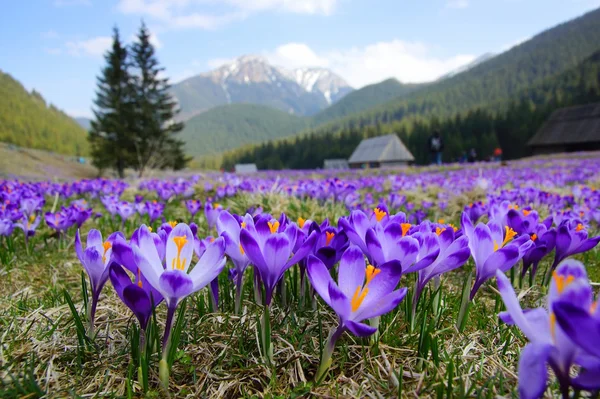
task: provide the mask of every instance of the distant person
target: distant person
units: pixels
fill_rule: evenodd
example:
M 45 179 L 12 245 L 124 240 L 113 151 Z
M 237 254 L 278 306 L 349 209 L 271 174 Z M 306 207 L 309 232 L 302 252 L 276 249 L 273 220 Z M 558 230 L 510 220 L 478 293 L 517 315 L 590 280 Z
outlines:
M 471 148 L 468 154 L 468 162 L 470 163 L 474 163 L 477 159 L 477 154 L 475 148 Z
M 502 150 L 500 147 L 496 147 L 493 154 L 494 154 L 494 161 L 500 162 L 501 160 L 502 162 Z
M 466 163 L 468 162 L 468 158 L 467 153 L 466 151 L 463 151 L 459 160 L 460 163 Z
M 432 135 L 429 139 L 429 149 L 431 154 L 432 160 L 432 164 L 442 165 L 442 160 L 443 142 L 439 130 L 435 130 Z

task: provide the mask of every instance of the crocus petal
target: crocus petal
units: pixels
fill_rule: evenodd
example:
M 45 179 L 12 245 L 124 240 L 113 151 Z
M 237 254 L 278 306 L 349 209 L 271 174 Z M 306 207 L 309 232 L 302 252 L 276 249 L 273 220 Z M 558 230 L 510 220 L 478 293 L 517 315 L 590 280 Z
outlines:
M 352 320 L 359 321 L 382 315 L 391 311 L 397 307 L 399 303 L 403 300 L 407 292 L 407 288 L 402 288 L 392 292 L 370 303 L 362 304 L 356 314 L 352 316 Z
M 560 301 L 553 304 L 553 310 L 555 314 L 557 322 L 562 330 L 573 342 L 592 355 L 600 358 L 600 345 L 597 344 L 600 342 L 600 320 L 596 319 L 589 313 L 577 305 L 567 302 Z
M 360 306 L 357 310 L 357 314 L 363 310 L 361 309 L 369 309 L 375 306 L 385 296 L 393 291 L 397 286 L 400 280 L 402 273 L 402 268 L 399 261 L 393 260 L 380 266 L 380 273 L 375 276 L 368 285 L 368 292 Z
M 151 286 L 160 291 L 159 279 L 161 275 L 164 271 L 162 264 L 157 256 L 153 262 L 151 262 L 137 245 L 132 245 L 132 249 L 135 261 L 135 263 L 145 277 L 148 281 Z
M 190 228 L 187 224 L 180 223 L 171 231 L 168 237 L 166 245 L 166 255 L 165 255 L 167 270 L 177 268 L 186 273 L 191 262 L 194 250 L 194 238 Z M 185 241 L 182 247 L 178 248 L 176 243 L 177 237 L 185 237 Z
M 329 285 L 334 283 L 329 271 L 323 263 L 319 259 L 312 255 L 309 255 L 307 261 L 307 273 L 312 286 L 322 299 L 330 306 L 332 306 L 329 294 Z
M 369 326 L 368 325 L 350 320 L 346 320 L 344 324 L 348 329 L 351 332 L 356 336 L 361 337 L 366 337 L 370 336 L 376 332 L 377 328 Z
M 103 244 L 101 232 L 95 229 L 93 229 L 88 232 L 86 248 L 94 247 L 98 253 L 103 253 Z
M 196 265 L 189 274 L 194 283 L 194 291 L 201 289 L 218 276 L 224 267 L 226 262 L 224 255 L 225 246 L 223 237 L 219 237 L 212 243 L 208 247 Z
M 76 233 L 74 245 L 75 247 L 76 253 L 81 263 L 82 261 L 83 263 L 83 250 L 80 235 L 80 233 L 79 228 Z
M 267 267 L 260 247 L 258 243 L 250 232 L 246 229 L 242 229 L 240 233 L 240 243 L 251 263 L 258 268 L 259 272 L 263 273 L 267 271 Z
M 548 376 L 546 364 L 553 346 L 546 343 L 529 343 L 521 352 L 519 363 L 519 390 L 520 398 L 525 399 L 536 399 L 542 397 L 546 387 Z
M 272 234 L 265 242 L 264 254 L 268 272 L 267 276 L 260 275 L 263 279 L 267 293 L 267 298 L 269 293 L 273 288 L 285 271 L 285 266 L 291 253 L 291 244 L 285 234 L 281 233 Z
M 285 269 L 286 269 L 296 264 L 302 260 L 305 259 L 308 254 L 313 251 L 318 235 L 316 231 L 313 231 L 308 237 L 302 245 L 298 248 L 296 252 L 292 257 L 286 264 Z
M 369 229 L 366 233 L 365 241 L 367 250 L 370 257 L 376 265 L 382 264 L 386 261 L 382 246 L 378 238 L 374 229 Z
M 130 284 L 124 288 L 121 296 L 120 296 L 125 305 L 129 307 L 138 319 L 140 323 L 141 328 L 145 329 L 152 310 L 152 304 L 147 292 L 141 288 L 134 284 Z
M 501 270 L 502 272 L 506 272 L 518 262 L 519 258 L 519 249 L 515 246 L 509 245 L 494 252 L 490 255 L 480 269 L 477 270 L 478 274 L 478 278 L 485 279 L 491 278 L 497 270 Z
M 109 268 L 109 277 L 114 288 L 118 295 L 121 299 L 123 298 L 122 293 L 126 286 L 132 284 L 131 278 L 124 270 L 120 265 L 113 263 Z
M 336 312 L 342 321 L 346 321 L 351 312 L 351 305 L 349 300 L 343 293 L 335 283 L 331 281 L 328 287 L 328 291 L 332 309 Z
M 497 271 L 496 276 L 498 289 L 509 314 L 510 314 L 512 321 L 517 325 L 530 341 L 536 340 L 536 336 L 535 332 L 531 327 L 524 314 L 514 290 L 509 280 L 501 271 Z
M 469 238 L 469 246 L 476 264 L 478 267 L 482 267 L 486 260 L 494 251 L 494 246 L 490 231 L 490 229 L 486 225 L 479 223 L 473 232 L 473 239 Z M 496 243 L 499 245 L 502 243 Z
M 112 252 L 114 261 L 119 264 L 123 266 L 133 273 L 137 272 L 137 267 L 131 246 L 123 239 L 118 239 L 113 242 L 112 248 Z
M 192 279 L 187 274 L 180 270 L 167 270 L 160 276 L 158 289 L 165 298 L 165 299 L 169 305 L 178 303 L 182 299 L 193 292 L 194 285 Z
M 239 222 L 235 219 L 236 218 L 227 211 L 222 211 L 219 215 L 217 221 L 217 231 L 220 236 L 224 232 L 228 233 L 232 236 L 239 236 L 240 231 L 241 227 Z
M 338 270 L 338 281 L 339 287 L 346 297 L 351 298 L 358 287 L 362 287 L 365 280 L 365 260 L 362 251 L 356 246 L 351 246 L 346 250 L 342 256 Z
M 101 288 L 102 283 L 102 275 L 104 270 L 104 266 L 101 255 L 94 246 L 85 249 L 83 256 L 83 261 L 82 263 L 90 279 L 92 285 L 92 289 L 96 291 Z

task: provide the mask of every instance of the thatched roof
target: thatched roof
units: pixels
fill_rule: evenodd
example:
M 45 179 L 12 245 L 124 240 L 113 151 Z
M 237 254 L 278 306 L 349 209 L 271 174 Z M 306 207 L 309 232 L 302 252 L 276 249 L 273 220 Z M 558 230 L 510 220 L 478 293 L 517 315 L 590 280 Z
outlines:
M 350 164 L 376 162 L 409 162 L 414 161 L 414 157 L 401 141 L 395 133 L 389 135 L 381 136 L 363 140 L 355 150 L 348 161 Z
M 529 146 L 546 146 L 566 144 L 577 144 L 593 142 L 600 142 L 600 103 L 595 103 L 586 105 L 564 108 L 554 111 L 550 117 L 535 135 L 528 143 Z

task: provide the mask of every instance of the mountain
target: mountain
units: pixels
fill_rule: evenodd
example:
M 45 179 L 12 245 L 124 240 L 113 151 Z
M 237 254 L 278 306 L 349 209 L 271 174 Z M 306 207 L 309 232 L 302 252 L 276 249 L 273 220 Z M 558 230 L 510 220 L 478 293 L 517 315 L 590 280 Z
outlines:
M 181 109 L 180 120 L 186 120 L 213 107 L 226 104 L 247 103 L 264 105 L 297 115 L 313 115 L 350 92 L 352 88 L 341 78 L 330 71 L 320 68 L 311 68 L 291 70 L 273 66 L 264 58 L 257 56 L 243 56 L 212 71 L 195 76 L 173 85 L 172 92 Z
M 180 133 L 179 138 L 186 142 L 186 151 L 189 155 L 196 156 L 219 152 L 247 144 L 254 144 L 260 142 L 288 136 L 307 127 L 308 123 L 307 119 L 272 108 L 254 104 L 229 104 L 213 108 L 192 118 L 186 122 L 184 130 Z
M 490 119 L 485 113 L 503 112 L 514 101 L 524 108 L 523 114 L 531 116 L 526 106 L 540 100 L 526 91 L 577 67 L 593 54 L 600 50 L 600 8 L 543 32 L 529 40 L 452 77 L 436 81 L 376 106 L 314 127 L 301 133 L 301 137 L 295 137 L 230 153 L 224 158 L 229 161 L 249 162 L 253 159 L 269 159 L 272 164 L 295 168 L 311 167 L 320 163 L 315 151 L 309 163 L 302 155 L 303 148 L 298 143 L 318 150 L 324 156 L 342 156 L 346 152 L 335 141 L 340 140 L 349 146 L 356 145 L 355 141 L 367 136 L 396 132 L 411 140 L 415 156 L 421 163 L 427 160 L 426 141 L 431 125 L 437 126 L 441 120 L 449 121 L 448 126 L 454 123 L 452 130 L 461 129 L 474 135 L 472 137 L 462 136 L 452 151 L 459 152 L 472 146 L 480 146 L 481 150 L 497 144 L 494 134 L 488 132 L 485 144 L 478 143 L 482 136 L 463 124 L 463 116 L 473 114 L 474 119 Z M 550 103 L 553 98 L 559 100 L 565 96 L 562 89 L 544 91 L 540 95 L 545 103 L 555 107 L 557 103 Z M 299 155 L 281 161 L 276 158 L 277 152 L 288 153 L 292 146 Z M 597 77 L 592 74 L 587 78 L 593 83 Z M 516 132 L 522 129 L 516 125 L 511 126 Z M 536 118 L 543 118 L 543 114 L 536 114 Z
M 30 94 L 22 84 L 9 75 L 0 71 L 0 141 L 9 143 L 19 146 L 47 150 L 64 154 L 79 155 L 86 154 L 88 149 L 87 133 L 78 123 L 52 104 L 47 104 L 41 94 L 34 90 Z
M 89 131 L 91 128 L 91 124 L 92 120 L 88 118 L 84 117 L 74 117 L 73 119 L 83 128 L 87 131 Z
M 353 88 L 348 85 L 343 79 L 329 70 L 324 68 L 299 68 L 289 71 L 279 67 L 279 70 L 295 81 L 308 92 L 321 94 L 325 99 L 328 105 L 335 103 L 347 94 L 353 91 Z
M 417 162 L 423 164 L 429 162 L 428 138 L 433 130 L 440 130 L 444 141 L 444 158 L 445 162 L 458 160 L 467 149 L 474 148 L 483 160 L 487 158 L 498 146 L 502 147 L 504 159 L 514 159 L 530 155 L 526 142 L 533 136 L 556 108 L 600 102 L 600 49 L 581 63 L 559 74 L 544 79 L 529 87 L 518 92 L 508 101 L 503 100 L 491 106 L 476 108 L 447 117 L 426 119 L 421 118 L 383 123 L 373 126 L 355 127 L 336 132 L 317 133 L 240 149 L 226 153 L 223 157 L 222 167 L 229 170 L 233 164 L 255 162 L 260 169 L 286 168 L 301 169 L 320 167 L 324 159 L 349 157 L 363 138 L 384 134 L 397 133 L 414 156 Z
M 456 69 L 447 73 L 439 78 L 438 80 L 446 79 L 457 75 L 463 72 L 465 72 L 486 61 L 496 56 L 496 54 L 492 53 L 486 53 L 476 58 L 476 59 L 471 62 Z
M 386 102 L 392 99 L 401 97 L 419 89 L 425 86 L 425 84 L 404 84 L 393 78 L 391 78 L 378 83 L 369 85 L 350 93 L 336 103 L 325 109 L 313 117 L 315 124 L 320 124 L 360 112 Z

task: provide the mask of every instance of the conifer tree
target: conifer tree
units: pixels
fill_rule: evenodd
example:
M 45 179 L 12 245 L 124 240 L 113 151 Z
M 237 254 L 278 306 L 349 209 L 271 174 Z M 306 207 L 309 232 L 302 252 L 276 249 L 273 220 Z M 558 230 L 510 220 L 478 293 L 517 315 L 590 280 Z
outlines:
M 185 155 L 183 149 L 184 143 L 176 138 L 176 134 L 183 129 L 183 124 L 174 121 L 178 111 L 176 101 L 171 97 L 168 79 L 161 76 L 164 69 L 159 65 L 154 47 L 150 41 L 150 33 L 143 22 L 135 42 L 131 47 L 132 66 L 135 112 L 134 122 L 135 126 L 135 159 L 130 160 L 141 177 L 148 168 L 166 168 L 183 169 L 189 160 Z
M 133 117 L 131 100 L 132 96 L 130 77 L 128 70 L 128 51 L 121 41 L 118 29 L 114 27 L 112 48 L 105 55 L 106 64 L 97 79 L 98 85 L 94 102 L 94 120 L 91 124 L 89 138 L 93 163 L 101 172 L 105 169 L 112 168 L 117 170 L 119 177 L 123 178 L 125 169 L 129 164 L 129 159 L 133 146 L 131 123 Z

